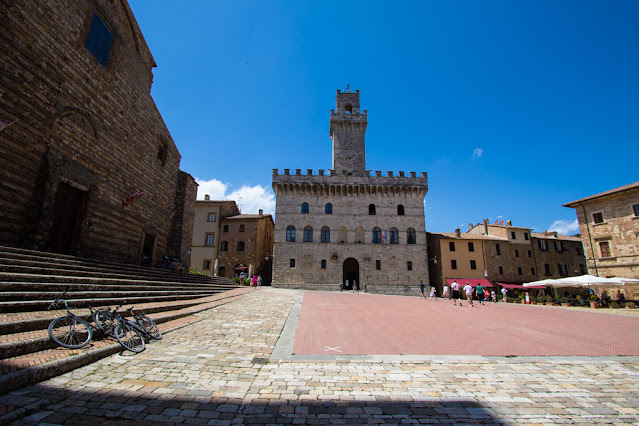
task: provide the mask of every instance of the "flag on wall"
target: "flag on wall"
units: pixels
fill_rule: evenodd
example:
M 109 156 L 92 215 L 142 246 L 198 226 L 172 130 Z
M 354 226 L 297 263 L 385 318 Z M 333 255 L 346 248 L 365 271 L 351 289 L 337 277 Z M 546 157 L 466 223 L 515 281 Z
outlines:
M 143 190 L 142 190 L 135 192 L 131 189 L 128 194 L 126 199 L 123 203 L 123 207 L 127 206 L 129 204 L 137 198 L 139 198 L 143 196 Z

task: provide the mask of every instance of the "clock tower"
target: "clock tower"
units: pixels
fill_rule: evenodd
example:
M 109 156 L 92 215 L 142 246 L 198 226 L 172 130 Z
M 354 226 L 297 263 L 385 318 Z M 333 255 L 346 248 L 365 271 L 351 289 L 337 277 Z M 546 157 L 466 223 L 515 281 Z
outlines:
M 331 109 L 330 126 L 330 136 L 332 140 L 332 167 L 338 174 L 361 175 L 365 172 L 365 134 L 367 126 L 367 110 L 360 113 L 359 90 L 352 93 L 347 90 L 343 92 L 337 89 L 336 100 L 336 109 Z

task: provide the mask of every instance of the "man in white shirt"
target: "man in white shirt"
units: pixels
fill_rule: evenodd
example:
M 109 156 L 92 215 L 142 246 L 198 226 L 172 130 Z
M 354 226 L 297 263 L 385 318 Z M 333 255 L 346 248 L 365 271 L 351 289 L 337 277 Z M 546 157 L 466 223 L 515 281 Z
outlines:
M 463 289 L 463 290 L 470 305 L 470 307 L 473 307 L 472 295 L 473 293 L 473 287 L 469 284 L 471 283 L 467 282 Z M 461 306 L 461 301 L 460 304 Z
M 508 297 L 507 293 L 509 292 L 507 290 L 504 286 L 501 290 L 501 292 L 503 296 L 503 302 L 507 302 Z
M 458 283 L 457 283 L 455 279 L 451 285 L 451 286 L 453 293 L 453 298 L 455 306 L 457 303 L 456 304 L 457 299 L 460 299 L 460 305 L 461 307 L 460 291 L 460 287 Z

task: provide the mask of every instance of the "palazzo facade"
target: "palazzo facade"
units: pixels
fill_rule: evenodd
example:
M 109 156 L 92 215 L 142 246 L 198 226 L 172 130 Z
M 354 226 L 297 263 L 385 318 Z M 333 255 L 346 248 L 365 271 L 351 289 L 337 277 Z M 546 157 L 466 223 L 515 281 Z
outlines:
M 287 168 L 282 175 L 274 168 L 272 185 L 276 196 L 276 214 L 272 286 L 337 291 L 351 288 L 356 281 L 359 289 L 372 293 L 399 294 L 413 294 L 421 281 L 428 285 L 427 242 L 425 229 L 424 198 L 428 189 L 426 173 L 387 172 L 383 177 L 381 171 L 372 172 L 365 167 L 365 134 L 367 126 L 367 110 L 360 111 L 359 92 L 338 92 L 336 96 L 336 109 L 331 110 L 330 135 L 332 142 L 332 169 L 327 171 L 307 169 L 305 175 L 300 168 L 291 173 Z

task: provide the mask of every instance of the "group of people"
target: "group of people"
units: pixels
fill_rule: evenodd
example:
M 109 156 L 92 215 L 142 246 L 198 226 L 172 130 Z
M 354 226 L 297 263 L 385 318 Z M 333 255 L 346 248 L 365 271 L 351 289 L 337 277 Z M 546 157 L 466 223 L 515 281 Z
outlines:
M 445 299 L 452 300 L 456 306 L 459 299 L 459 306 L 462 306 L 462 294 L 464 294 L 468 302 L 470 307 L 474 307 L 473 300 L 473 294 L 477 295 L 478 303 L 484 305 L 486 301 L 491 301 L 497 304 L 497 296 L 494 290 L 489 291 L 480 284 L 475 287 L 471 286 L 468 281 L 463 288 L 455 279 L 450 286 L 446 283 L 444 286 L 442 295 Z M 425 287 L 423 280 L 420 284 L 420 297 L 426 298 L 424 293 Z M 430 298 L 436 300 L 436 291 L 435 287 L 431 287 Z M 504 287 L 501 292 L 504 296 L 504 301 L 507 301 L 507 291 Z
M 181 261 L 177 259 L 173 259 L 173 260 L 169 265 L 169 270 L 173 272 L 176 272 L 185 276 L 187 272 L 187 268 L 185 264 L 184 266 Z
M 261 275 L 254 274 L 252 278 L 249 279 L 249 282 L 250 286 L 262 286 L 263 282 Z M 247 274 L 243 272 L 241 272 L 239 276 L 239 280 L 241 285 L 245 285 L 247 278 Z

